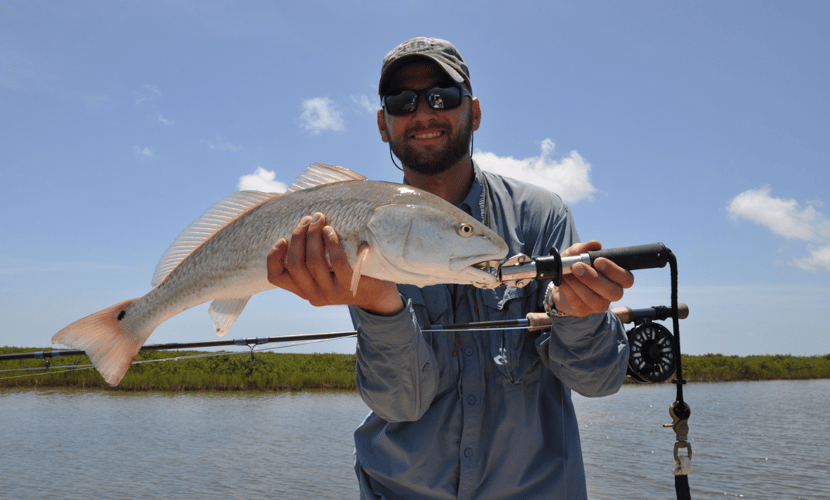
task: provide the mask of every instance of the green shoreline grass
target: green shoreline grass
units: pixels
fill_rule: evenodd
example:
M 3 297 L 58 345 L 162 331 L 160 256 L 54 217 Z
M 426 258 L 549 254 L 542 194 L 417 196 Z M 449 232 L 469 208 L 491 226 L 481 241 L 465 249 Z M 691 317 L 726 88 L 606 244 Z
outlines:
M 94 369 L 61 368 L 76 365 L 89 365 L 87 356 L 70 356 L 50 359 L 50 370 L 22 370 L 28 368 L 43 368 L 47 362 L 42 359 L 0 361 L 0 389 L 27 388 L 55 389 L 60 388 L 98 388 L 127 391 L 294 391 L 323 389 L 332 390 L 355 390 L 355 356 L 346 354 L 300 354 L 256 352 L 252 361 L 249 352 L 236 352 L 229 354 L 181 359 L 210 353 L 202 351 L 146 351 L 140 353 L 118 386 L 112 389 Z M 684 377 L 689 383 L 708 382 L 825 379 L 830 378 L 830 355 L 804 357 L 784 355 L 748 356 L 728 356 L 717 354 L 707 354 L 699 356 L 682 356 Z M 0 354 L 45 351 L 49 349 L 0 347 Z M 168 359 L 162 362 L 141 362 L 141 361 Z

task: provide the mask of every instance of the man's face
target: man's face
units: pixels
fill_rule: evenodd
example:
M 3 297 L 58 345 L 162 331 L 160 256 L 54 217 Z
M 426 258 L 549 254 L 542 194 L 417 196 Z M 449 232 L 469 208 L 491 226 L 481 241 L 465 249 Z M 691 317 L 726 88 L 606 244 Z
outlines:
M 469 99 L 463 98 L 461 106 L 448 110 L 436 110 L 429 107 L 424 98 L 420 96 L 416 112 L 400 116 L 391 116 L 380 110 L 378 120 L 383 140 L 390 143 L 392 151 L 406 167 L 423 174 L 435 174 L 445 171 L 458 162 L 467 154 L 472 133 L 473 105 Z M 390 80 L 387 92 L 391 94 L 404 90 L 423 90 L 439 84 L 451 84 L 446 75 L 434 64 L 426 61 L 408 64 L 397 71 Z

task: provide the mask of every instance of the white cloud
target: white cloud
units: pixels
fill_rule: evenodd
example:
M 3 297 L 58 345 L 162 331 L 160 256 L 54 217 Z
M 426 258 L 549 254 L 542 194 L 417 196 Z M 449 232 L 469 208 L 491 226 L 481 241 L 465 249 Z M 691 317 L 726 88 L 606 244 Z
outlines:
M 142 148 L 139 146 L 135 146 L 134 149 L 137 155 L 140 156 L 151 158 L 155 158 L 155 156 L 151 150 L 147 147 Z
M 519 180 L 525 181 L 548 189 L 556 193 L 567 203 L 574 203 L 585 199 L 592 200 L 596 189 L 592 184 L 590 178 L 591 165 L 575 151 L 571 151 L 570 156 L 557 161 L 552 158 L 555 144 L 551 139 L 545 138 L 541 144 L 541 152 L 539 156 L 522 159 L 516 159 L 512 157 L 500 157 L 493 153 L 477 151 L 474 158 L 483 169 Z
M 325 130 L 340 131 L 344 130 L 344 121 L 341 113 L 336 107 L 334 101 L 326 97 L 309 99 L 302 101 L 302 107 L 303 111 L 300 117 L 302 128 L 316 135 Z
M 811 256 L 803 259 L 796 259 L 794 262 L 796 266 L 802 269 L 813 272 L 817 271 L 820 267 L 830 271 L 830 245 L 810 250 Z
M 156 97 L 161 95 L 161 92 L 159 88 L 153 85 L 143 85 L 142 90 L 134 93 L 137 94 L 135 105 L 139 105 L 146 101 L 152 101 Z
M 275 180 L 275 172 L 266 170 L 260 166 L 256 170 L 253 174 L 242 176 L 239 181 L 238 190 L 252 190 L 266 192 L 282 193 L 287 191 L 287 185 L 281 182 Z
M 747 219 L 767 228 L 777 235 L 790 239 L 802 240 L 818 245 L 808 249 L 810 257 L 793 260 L 794 265 L 802 269 L 813 272 L 821 268 L 830 269 L 830 220 L 810 203 L 803 209 L 795 199 L 784 199 L 773 197 L 769 185 L 759 189 L 744 191 L 730 201 L 727 210 L 732 220 Z
M 217 137 L 216 141 L 211 141 L 202 139 L 201 143 L 206 145 L 210 149 L 222 151 L 233 152 L 238 152 L 243 150 L 245 148 L 243 146 L 235 145 L 228 141 L 224 140 L 220 137 Z
M 175 122 L 173 120 L 165 118 L 161 113 L 158 113 L 158 120 L 163 124 L 166 126 L 170 126 L 174 125 Z
M 830 220 L 811 206 L 802 209 L 797 201 L 771 197 L 771 187 L 766 186 L 759 189 L 745 191 L 731 200 L 727 208 L 731 218 L 736 221 L 742 218 L 749 220 L 766 227 L 775 233 L 789 239 L 797 239 L 814 242 L 830 242 Z
M 359 106 L 369 112 L 374 114 L 379 110 L 380 106 L 376 99 L 373 102 L 366 94 L 361 94 L 356 96 L 351 96 L 352 101 Z

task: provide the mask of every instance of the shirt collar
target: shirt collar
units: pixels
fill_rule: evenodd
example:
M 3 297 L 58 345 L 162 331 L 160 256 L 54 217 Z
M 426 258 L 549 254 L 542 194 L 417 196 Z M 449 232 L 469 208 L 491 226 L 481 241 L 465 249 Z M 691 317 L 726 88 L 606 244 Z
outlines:
M 466 197 L 459 206 L 460 209 L 472 216 L 480 222 L 484 222 L 486 217 L 486 191 L 485 187 L 486 183 L 482 171 L 473 159 L 474 176 L 474 180 Z M 408 185 L 405 176 L 402 183 Z
M 473 162 L 474 174 L 474 180 L 469 192 L 459 207 L 480 222 L 484 222 L 486 217 L 486 191 L 485 187 L 486 183 L 483 176 L 483 173 L 474 160 Z

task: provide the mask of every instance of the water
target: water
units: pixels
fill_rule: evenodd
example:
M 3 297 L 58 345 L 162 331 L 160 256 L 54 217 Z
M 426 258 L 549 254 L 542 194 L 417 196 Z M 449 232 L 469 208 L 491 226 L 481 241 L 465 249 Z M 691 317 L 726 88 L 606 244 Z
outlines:
M 352 464 L 352 432 L 369 411 L 354 393 L 244 394 L 154 394 L 99 391 L 91 392 L 32 391 L 28 392 L 0 392 L 0 498 L 283 498 L 345 499 L 358 497 Z M 685 398 L 692 408 L 689 437 L 694 451 L 690 480 L 692 498 L 815 499 L 830 497 L 830 454 L 824 441 L 830 434 L 829 380 L 822 381 L 691 384 L 685 388 Z M 661 426 L 671 421 L 667 406 L 675 399 L 672 386 L 624 386 L 618 395 L 599 399 L 574 398 L 580 422 L 590 499 L 667 499 L 675 497 L 672 475 L 674 432 Z
M 829 403 L 826 396 L 830 391 L 830 380 L 690 384 L 684 388 L 684 398 L 691 408 L 689 440 L 693 447 L 692 467 L 689 481 L 693 498 L 802 499 L 830 499 L 830 451 L 824 440 L 830 437 Z M 598 399 L 575 398 L 581 429 L 590 498 L 663 499 L 676 498 L 672 473 L 675 432 L 660 425 L 672 422 L 668 409 L 675 396 L 674 387 L 650 386 L 626 386 L 614 397 Z

